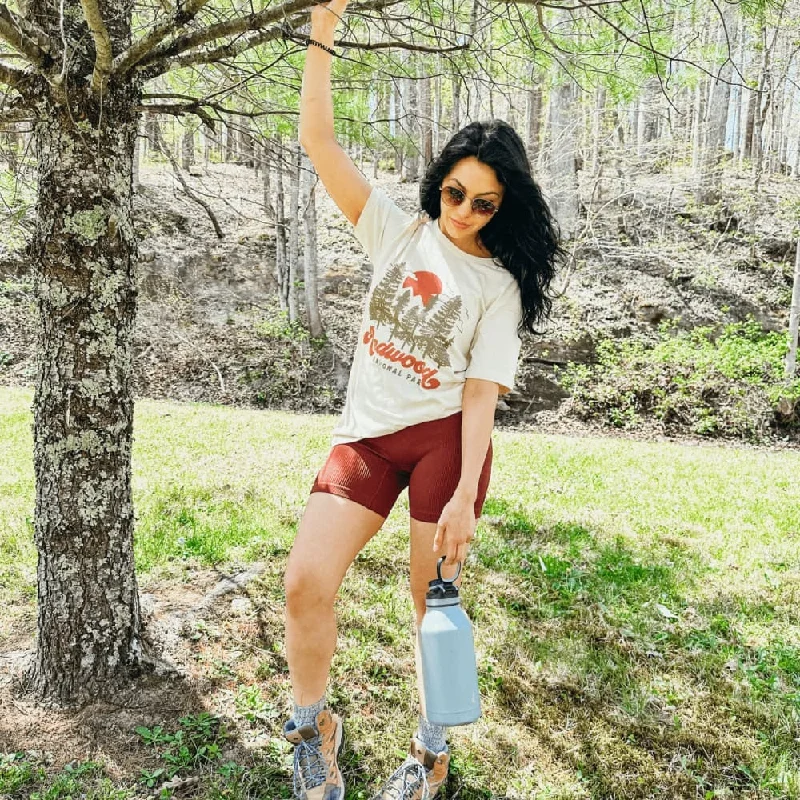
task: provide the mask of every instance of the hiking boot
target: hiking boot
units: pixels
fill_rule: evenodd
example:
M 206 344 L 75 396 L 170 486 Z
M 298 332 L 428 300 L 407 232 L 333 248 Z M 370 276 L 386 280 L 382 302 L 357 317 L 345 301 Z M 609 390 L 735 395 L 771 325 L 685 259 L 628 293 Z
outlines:
M 294 797 L 298 800 L 343 800 L 345 792 L 344 781 L 338 765 L 338 758 L 343 745 L 343 727 L 341 718 L 326 708 L 317 714 L 316 725 L 305 725 L 298 728 L 292 718 L 285 724 L 283 730 L 284 737 L 295 746 L 293 782 Z
M 427 749 L 415 736 L 411 740 L 410 754 L 371 800 L 430 800 L 436 796 L 448 773 L 450 755 L 446 750 L 437 754 Z

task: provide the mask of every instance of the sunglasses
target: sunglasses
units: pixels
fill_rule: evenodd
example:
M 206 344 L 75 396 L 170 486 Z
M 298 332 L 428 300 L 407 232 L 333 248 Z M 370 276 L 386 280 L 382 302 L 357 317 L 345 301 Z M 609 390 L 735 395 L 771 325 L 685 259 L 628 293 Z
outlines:
M 457 207 L 461 205 L 466 197 L 465 193 L 456 187 L 452 186 L 440 187 L 443 202 L 449 206 L 453 207 Z M 476 198 L 471 201 L 471 210 L 476 213 L 485 217 L 489 217 L 495 214 L 499 209 L 495 204 L 487 200 L 480 198 Z

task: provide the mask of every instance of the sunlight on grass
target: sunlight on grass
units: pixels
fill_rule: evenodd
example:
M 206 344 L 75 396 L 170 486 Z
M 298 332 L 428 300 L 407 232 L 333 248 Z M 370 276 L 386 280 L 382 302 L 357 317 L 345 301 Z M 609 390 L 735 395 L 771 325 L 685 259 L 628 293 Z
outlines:
M 475 627 L 484 717 L 475 725 L 450 731 L 455 753 L 451 781 L 459 798 L 758 797 L 800 799 L 800 486 L 792 477 L 800 466 L 800 454 L 739 447 L 700 446 L 497 431 L 492 485 L 464 581 L 463 601 Z M 282 569 L 313 478 L 328 450 L 333 418 L 196 405 L 139 401 L 136 406 L 133 487 L 137 515 L 136 558 L 142 577 L 186 564 L 207 565 L 261 559 L 271 564 L 257 591 L 274 608 L 282 605 Z M 347 800 L 365 797 L 405 751 L 416 713 L 412 604 L 408 589 L 408 503 L 404 495 L 380 532 L 356 559 L 338 596 L 339 646 L 332 666 L 331 699 L 348 720 L 347 768 L 355 781 Z M 6 603 L 32 606 L 35 554 L 32 542 L 33 486 L 29 391 L 1 388 L 0 591 Z M 252 666 L 262 706 L 279 702 L 289 686 L 279 647 Z M 268 780 L 287 781 L 279 755 Z M 280 621 L 273 620 L 275 641 L 280 642 Z

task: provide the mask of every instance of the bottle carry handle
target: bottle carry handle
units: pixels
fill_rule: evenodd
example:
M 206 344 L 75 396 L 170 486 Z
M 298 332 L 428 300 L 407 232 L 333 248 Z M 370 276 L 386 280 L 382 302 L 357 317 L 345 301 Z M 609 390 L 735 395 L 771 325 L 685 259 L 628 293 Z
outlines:
M 443 578 L 441 572 L 441 568 L 447 556 L 443 556 L 438 559 L 437 565 L 437 574 L 440 581 L 452 584 L 457 580 L 460 574 L 462 567 L 461 561 L 456 562 L 457 564 L 457 569 L 456 573 L 452 578 L 448 580 Z

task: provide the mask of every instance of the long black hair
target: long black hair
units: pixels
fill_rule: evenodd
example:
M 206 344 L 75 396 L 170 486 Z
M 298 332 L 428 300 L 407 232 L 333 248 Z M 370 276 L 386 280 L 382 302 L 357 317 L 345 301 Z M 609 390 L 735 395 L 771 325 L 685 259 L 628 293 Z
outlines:
M 491 253 L 515 278 L 520 288 L 522 307 L 521 329 L 536 333 L 536 324 L 547 319 L 551 311 L 553 296 L 549 290 L 558 264 L 564 258 L 558 227 L 532 175 L 531 167 L 522 141 L 513 128 L 502 120 L 494 119 L 487 122 L 472 122 L 453 135 L 436 159 L 430 163 L 420 184 L 420 206 L 433 220 L 440 216 L 440 185 L 455 164 L 465 157 L 473 156 L 494 170 L 498 180 L 505 188 L 503 199 L 497 212 L 480 231 L 481 240 Z

